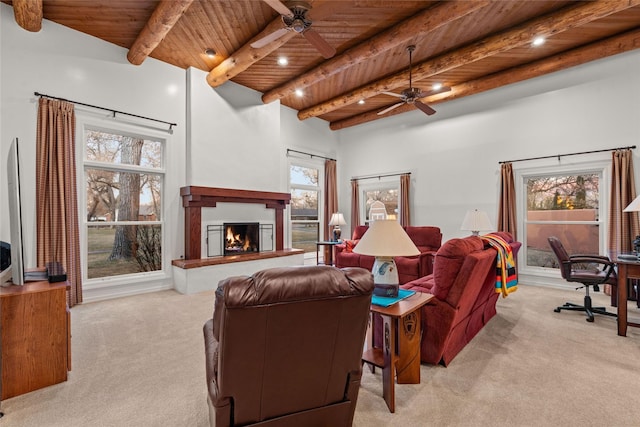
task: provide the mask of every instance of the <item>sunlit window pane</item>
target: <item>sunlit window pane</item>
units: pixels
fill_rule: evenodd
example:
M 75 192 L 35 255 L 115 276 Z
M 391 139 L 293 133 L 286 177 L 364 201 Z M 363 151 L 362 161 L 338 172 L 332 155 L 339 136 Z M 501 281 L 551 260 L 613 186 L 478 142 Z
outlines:
M 595 254 L 599 253 L 600 244 L 599 215 L 599 193 L 600 173 L 586 173 L 584 174 L 561 174 L 550 176 L 528 177 L 525 181 L 527 192 L 526 241 L 527 266 L 553 268 L 558 268 L 557 260 L 548 243 L 548 237 L 554 236 L 561 240 L 567 251 L 571 254 L 586 253 Z
M 161 230 L 160 226 L 141 225 L 121 226 L 112 225 L 108 226 L 88 226 L 88 279 L 161 270 L 162 266 Z
M 370 190 L 364 191 L 365 209 L 365 217 L 366 221 L 370 221 L 369 214 L 372 202 L 380 201 L 385 204 L 387 215 L 387 219 L 397 219 L 398 211 L 398 189 L 381 189 L 379 190 Z
M 85 173 L 87 188 L 87 221 L 157 221 L 161 219 L 161 174 L 145 174 L 125 172 L 115 172 L 108 170 L 93 168 L 87 168 Z
M 291 192 L 291 220 L 318 220 L 319 215 L 318 208 L 318 191 L 293 189 Z
M 122 135 L 113 134 L 95 130 L 91 130 L 86 132 L 86 156 L 87 160 L 118 164 L 138 165 L 146 167 L 159 168 L 162 166 L 162 142 Z
M 290 180 L 291 184 L 318 186 L 318 169 L 292 165 L 290 169 Z
M 319 238 L 319 226 L 317 222 L 315 223 L 292 223 L 292 244 L 294 248 L 302 249 L 306 252 L 316 252 L 317 248 L 316 243 Z

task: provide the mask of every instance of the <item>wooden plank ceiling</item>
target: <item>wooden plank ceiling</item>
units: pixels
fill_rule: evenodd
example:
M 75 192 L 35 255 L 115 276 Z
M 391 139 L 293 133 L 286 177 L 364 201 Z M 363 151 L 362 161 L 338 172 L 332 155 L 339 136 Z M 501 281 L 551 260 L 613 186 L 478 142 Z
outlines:
M 280 38 L 272 34 L 284 25 L 278 10 L 284 13 L 294 2 L 270 0 L 1 0 L 13 6 L 16 21 L 27 31 L 39 31 L 44 18 L 128 49 L 127 57 L 132 67 L 141 64 L 148 56 L 182 68 L 194 67 L 208 72 L 207 81 L 215 88 L 230 80 L 263 93 L 263 102 L 277 101 L 296 110 L 301 121 L 314 116 L 326 120 L 334 130 L 414 110 L 421 102 L 437 109 L 438 104 L 630 50 L 640 48 L 640 0 L 555 1 L 473 0 L 451 1 L 383 0 L 309 0 L 307 16 L 312 22 L 309 34 L 285 30 Z M 417 95 L 415 104 L 382 92 L 399 94 L 409 87 L 409 45 L 413 45 L 411 76 Z M 449 91 L 427 96 L 436 82 L 449 87 Z M 545 37 L 545 43 L 537 47 L 531 43 L 536 36 Z M 383 115 L 377 113 L 397 103 L 402 104 Z M 313 45 L 313 33 L 327 43 Z M 288 58 L 288 66 L 277 65 L 280 57 Z M 212 58 L 205 54 L 206 48 L 217 52 Z M 316 45 L 329 57 L 335 48 L 333 58 L 323 57 Z M 302 97 L 295 94 L 296 88 L 303 91 Z

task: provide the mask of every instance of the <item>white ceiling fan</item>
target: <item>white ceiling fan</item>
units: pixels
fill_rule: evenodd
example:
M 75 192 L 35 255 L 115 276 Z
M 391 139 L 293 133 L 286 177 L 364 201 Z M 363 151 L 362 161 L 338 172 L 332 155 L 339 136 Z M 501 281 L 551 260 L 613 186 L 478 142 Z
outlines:
M 277 0 L 262 0 L 279 13 L 285 26 L 250 44 L 252 48 L 260 48 L 283 36 L 288 31 L 293 31 L 303 35 L 319 52 L 324 58 L 328 59 L 332 57 L 336 54 L 336 50 L 323 39 L 321 35 L 311 28 L 312 22 L 306 15 L 312 8 L 310 4 L 304 1 L 290 1 L 286 5 Z
M 401 98 L 401 101 L 377 113 L 379 115 L 385 114 L 405 104 L 412 104 L 426 114 L 431 115 L 437 112 L 431 107 L 419 100 L 420 98 L 441 93 L 450 91 L 451 87 L 443 86 L 433 90 L 424 92 L 421 89 L 412 87 L 412 53 L 415 49 L 415 45 L 411 45 L 406 48 L 409 53 L 409 88 L 404 90 L 399 94 L 391 92 L 381 92 L 384 94 L 396 97 Z

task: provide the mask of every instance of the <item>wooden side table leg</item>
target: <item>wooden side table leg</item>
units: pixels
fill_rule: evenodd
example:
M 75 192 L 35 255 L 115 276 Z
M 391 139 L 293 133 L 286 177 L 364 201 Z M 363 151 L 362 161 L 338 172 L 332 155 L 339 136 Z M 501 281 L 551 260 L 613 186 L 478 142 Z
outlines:
M 397 379 L 398 384 L 416 384 L 420 383 L 420 360 L 421 322 L 420 309 L 408 314 L 400 319 L 397 332 L 398 346 Z
M 383 396 L 391 413 L 395 412 L 395 378 L 396 356 L 395 350 L 396 346 L 396 340 L 397 318 L 391 318 L 388 316 L 382 316 L 383 322 L 383 342 L 384 365 L 382 374 L 383 390 Z

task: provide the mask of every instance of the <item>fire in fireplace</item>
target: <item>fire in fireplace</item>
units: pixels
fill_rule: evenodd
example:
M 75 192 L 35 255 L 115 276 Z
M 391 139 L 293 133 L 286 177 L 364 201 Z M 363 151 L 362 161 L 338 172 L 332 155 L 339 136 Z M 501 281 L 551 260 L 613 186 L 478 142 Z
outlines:
M 259 223 L 225 223 L 223 227 L 224 231 L 224 255 L 233 255 L 242 254 L 259 251 L 259 235 L 260 228 Z

